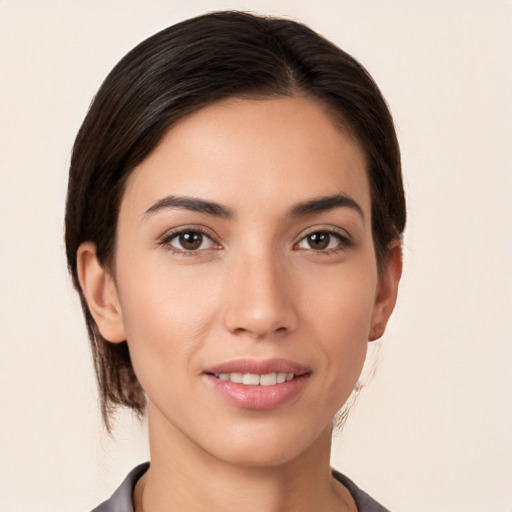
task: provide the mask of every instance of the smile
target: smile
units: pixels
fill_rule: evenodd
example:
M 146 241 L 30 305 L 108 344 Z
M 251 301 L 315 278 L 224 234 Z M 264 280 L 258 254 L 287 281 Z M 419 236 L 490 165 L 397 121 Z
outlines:
M 290 381 L 295 377 L 294 373 L 283 373 L 285 372 L 276 373 L 274 372 L 265 374 L 243 373 L 236 372 L 232 373 L 225 373 L 215 374 L 215 377 L 221 380 L 251 386 L 270 386 Z
M 262 410 L 276 409 L 292 402 L 298 398 L 307 384 L 312 373 L 311 369 L 295 362 L 283 359 L 274 359 L 262 360 L 244 359 L 229 361 L 213 367 L 207 368 L 203 373 L 206 381 L 216 393 L 233 406 L 243 409 Z

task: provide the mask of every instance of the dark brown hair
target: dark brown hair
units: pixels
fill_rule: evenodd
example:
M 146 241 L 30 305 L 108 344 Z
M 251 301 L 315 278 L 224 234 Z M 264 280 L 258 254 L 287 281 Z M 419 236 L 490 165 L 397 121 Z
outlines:
M 113 408 L 119 405 L 127 406 L 142 415 L 145 407 L 145 395 L 134 373 L 126 341 L 119 344 L 110 343 L 102 337 L 90 313 L 79 285 L 77 273 L 77 250 L 83 241 L 95 242 L 100 263 L 112 271 L 118 212 L 125 184 L 132 170 L 149 155 L 172 124 L 181 118 L 211 103 L 230 97 L 306 96 L 321 102 L 330 114 L 358 139 L 366 154 L 372 201 L 372 230 L 378 265 L 382 265 L 389 243 L 402 235 L 406 218 L 399 149 L 391 115 L 377 86 L 363 67 L 349 55 L 304 25 L 287 19 L 265 17 L 239 12 L 215 12 L 184 21 L 168 28 L 145 40 L 126 55 L 113 69 L 100 88 L 78 133 L 73 149 L 70 168 L 65 223 L 65 236 L 68 266 L 81 300 L 90 339 L 100 394 L 101 408 L 105 425 L 110 429 L 109 417 Z

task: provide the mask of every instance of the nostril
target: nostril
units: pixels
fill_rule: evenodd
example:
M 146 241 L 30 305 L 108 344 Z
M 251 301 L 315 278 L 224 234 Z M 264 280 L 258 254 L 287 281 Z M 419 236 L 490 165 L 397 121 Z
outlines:
M 246 336 L 256 339 L 260 339 L 270 335 L 278 333 L 280 334 L 284 334 L 290 330 L 286 326 L 282 326 L 275 328 L 269 327 L 261 324 L 259 325 L 254 325 L 249 328 L 239 327 L 231 330 L 235 335 Z
M 267 263 L 271 258 L 266 258 L 267 266 L 263 267 L 259 264 L 235 266 L 224 294 L 228 298 L 224 306 L 224 325 L 232 334 L 245 335 L 257 339 L 276 334 L 282 335 L 295 329 L 297 318 L 296 303 L 291 296 L 291 288 L 285 280 L 285 274 L 276 275 L 275 262 Z

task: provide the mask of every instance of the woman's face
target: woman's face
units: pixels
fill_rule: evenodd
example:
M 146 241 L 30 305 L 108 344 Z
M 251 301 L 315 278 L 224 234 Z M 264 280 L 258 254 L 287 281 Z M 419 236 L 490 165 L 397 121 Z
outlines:
M 378 275 L 371 229 L 371 201 L 363 151 L 351 135 L 335 126 L 318 103 L 302 98 L 278 98 L 266 100 L 226 100 L 203 109 L 179 121 L 129 178 L 120 209 L 115 260 L 115 278 L 119 328 L 128 341 L 135 372 L 148 397 L 151 430 L 158 434 L 198 448 L 202 454 L 238 464 L 271 465 L 293 460 L 320 439 L 328 439 L 332 417 L 348 398 L 361 372 L 372 328 L 387 320 L 383 299 L 389 295 L 389 279 Z

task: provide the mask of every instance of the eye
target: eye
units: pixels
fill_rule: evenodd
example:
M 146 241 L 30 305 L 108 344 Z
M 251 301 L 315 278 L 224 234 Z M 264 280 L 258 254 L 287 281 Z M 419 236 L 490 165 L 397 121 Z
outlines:
M 345 237 L 337 233 L 330 231 L 315 231 L 305 236 L 296 246 L 300 249 L 304 249 L 308 250 L 329 252 L 330 251 L 342 250 L 351 245 L 349 240 Z
M 172 233 L 166 236 L 162 239 L 161 243 L 176 252 L 195 252 L 218 247 L 207 234 L 199 230 L 187 229 Z

